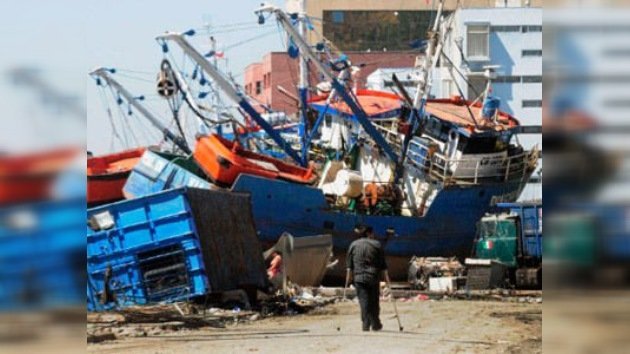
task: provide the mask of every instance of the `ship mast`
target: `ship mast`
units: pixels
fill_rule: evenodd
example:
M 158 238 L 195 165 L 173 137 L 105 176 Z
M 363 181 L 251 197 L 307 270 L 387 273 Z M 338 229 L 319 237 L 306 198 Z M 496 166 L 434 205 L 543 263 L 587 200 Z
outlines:
M 299 82 L 298 86 L 299 98 L 299 111 L 300 117 L 299 134 L 301 142 L 303 164 L 306 164 L 308 156 L 307 133 L 306 135 L 307 123 L 308 75 L 308 65 L 307 58 L 301 50 L 299 52 Z M 298 23 L 300 36 L 306 37 L 306 23 L 307 19 L 306 10 L 306 0 L 298 0 L 299 4 Z
M 432 84 L 430 81 L 430 72 L 434 67 L 436 62 L 435 57 L 440 55 L 442 48 L 442 41 L 440 41 L 440 27 L 444 3 L 443 0 L 440 0 L 438 7 L 434 24 L 429 32 L 429 36 L 427 46 L 424 57 L 423 63 L 420 68 L 421 70 L 421 76 L 419 80 L 413 103 L 413 108 L 421 112 L 428 97 Z
M 398 161 L 398 156 L 379 131 L 373 126 L 364 110 L 360 106 L 352 97 L 340 79 L 334 76 L 333 73 L 320 62 L 315 54 L 305 40 L 293 26 L 289 17 L 284 11 L 275 6 L 268 4 L 262 4 L 260 8 L 254 12 L 259 15 L 259 23 L 264 21 L 263 13 L 267 13 L 274 14 L 278 23 L 281 25 L 299 49 L 300 53 L 312 63 L 319 72 L 323 75 L 325 79 L 331 82 L 333 89 L 330 95 L 334 95 L 338 94 L 351 110 L 358 121 L 364 130 L 385 153 L 392 161 Z M 340 77 L 346 76 L 342 70 Z
M 428 41 L 423 60 L 421 65 L 417 67 L 420 71 L 418 83 L 412 104 L 410 116 L 408 121 L 411 127 L 410 131 L 404 137 L 400 161 L 398 161 L 397 174 L 397 179 L 402 176 L 402 172 L 401 168 L 407 153 L 408 146 L 418 125 L 423 118 L 424 114 L 424 109 L 430 92 L 431 84 L 430 72 L 434 69 L 437 62 L 436 57 L 440 56 L 443 44 L 440 38 L 440 29 L 442 13 L 443 12 L 444 0 L 439 0 L 435 21 L 428 34 Z M 416 63 L 419 63 L 421 59 L 419 55 L 416 59 Z M 396 83 L 397 78 L 393 77 Z
M 155 38 L 159 41 L 174 41 L 192 60 L 196 62 L 203 71 L 211 77 L 216 84 L 228 97 L 242 108 L 274 141 L 282 150 L 298 164 L 303 165 L 303 160 L 299 155 L 281 135 L 266 121 L 258 113 L 247 100 L 245 96 L 234 87 L 222 74 L 217 68 L 213 65 L 186 40 L 183 34 L 168 32 Z
M 187 154 L 192 154 L 191 150 L 183 138 L 170 131 L 164 124 L 141 104 L 137 100 L 132 94 L 128 91 L 116 80 L 109 74 L 113 71 L 110 69 L 100 67 L 94 70 L 89 74 L 91 75 L 103 79 L 106 83 L 114 89 L 132 106 L 138 111 L 154 126 L 163 133 L 164 137 L 172 142 L 182 151 Z

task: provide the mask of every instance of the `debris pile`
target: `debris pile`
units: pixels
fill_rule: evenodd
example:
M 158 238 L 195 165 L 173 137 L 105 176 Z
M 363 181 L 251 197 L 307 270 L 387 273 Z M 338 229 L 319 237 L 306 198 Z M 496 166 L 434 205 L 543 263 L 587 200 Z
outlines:
M 249 310 L 249 304 L 245 302 L 237 303 L 232 301 L 223 303 L 220 307 L 209 307 L 205 305 L 185 302 L 144 306 L 130 306 L 109 312 L 89 312 L 87 316 L 87 329 L 88 343 L 95 343 L 127 337 L 140 337 L 157 336 L 170 332 L 177 332 L 188 331 L 203 328 L 225 328 L 252 321 L 275 316 L 289 316 L 307 313 L 324 307 L 335 302 L 338 298 L 313 295 L 313 290 L 290 284 L 288 293 L 284 295 L 279 291 L 276 295 L 267 296 L 260 294 L 261 299 L 254 309 Z
M 253 312 L 212 309 L 201 311 L 197 308 L 188 304 L 176 303 L 168 305 L 135 306 L 128 307 L 116 312 L 102 312 L 98 313 L 90 312 L 87 316 L 87 331 L 88 341 L 92 343 L 124 337 L 143 337 L 160 335 L 165 332 L 170 332 L 188 330 L 204 327 L 225 328 L 227 322 L 233 322 L 251 316 Z
M 414 257 L 410 261 L 408 280 L 413 288 L 424 290 L 429 289 L 430 281 L 431 278 L 453 277 L 460 277 L 464 275 L 465 267 L 458 261 L 456 257 L 447 258 L 441 257 Z

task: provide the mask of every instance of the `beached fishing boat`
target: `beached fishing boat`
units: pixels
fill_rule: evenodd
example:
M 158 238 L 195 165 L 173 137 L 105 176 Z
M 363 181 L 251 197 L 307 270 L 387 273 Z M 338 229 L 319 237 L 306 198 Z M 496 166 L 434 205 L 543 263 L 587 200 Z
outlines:
M 100 156 L 92 157 L 87 160 L 87 201 L 88 205 L 97 205 L 117 201 L 123 199 L 123 188 L 131 171 L 138 162 L 146 149 L 144 148 L 136 148 L 116 153 Z
M 294 141 L 298 141 L 298 147 L 263 118 L 243 92 L 187 41 L 192 32 L 163 34 L 156 39 L 166 53 L 174 42 L 211 80 L 237 106 L 239 111 L 264 131 L 264 139 L 275 144 L 289 162 L 277 160 L 253 151 L 236 136 L 231 141 L 217 135 L 200 134 L 193 157 L 213 181 L 236 192 L 245 192 L 251 196 L 252 212 L 259 239 L 268 247 L 287 231 L 296 237 L 320 234 L 332 234 L 334 254 L 342 260 L 349 244 L 357 237 L 352 231 L 358 223 L 372 226 L 383 242 L 393 279 L 405 279 L 410 256 L 468 256 L 472 250 L 476 223 L 484 214 L 493 210 L 498 202 L 511 202 L 517 199 L 537 164 L 538 150 L 525 151 L 513 137 L 523 131 L 517 119 L 500 110 L 500 100 L 491 95 L 490 85 L 479 102 L 470 102 L 458 97 L 439 99 L 429 99 L 428 73 L 441 54 L 438 45 L 441 16 L 436 16 L 436 24 L 421 67 L 416 97 L 412 100 L 401 85 L 397 85 L 401 95 L 351 88 L 351 63 L 342 56 L 335 61 L 322 61 L 295 28 L 290 15 L 267 4 L 257 11 L 264 23 L 266 17 L 275 16 L 303 57 L 300 63 L 311 62 L 331 88 L 326 95 L 308 98 L 307 80 L 300 74 L 300 116 Z M 343 276 L 343 267 L 337 267 L 332 275 Z M 318 165 L 317 174 L 308 167 Z M 392 237 L 383 240 L 387 230 Z

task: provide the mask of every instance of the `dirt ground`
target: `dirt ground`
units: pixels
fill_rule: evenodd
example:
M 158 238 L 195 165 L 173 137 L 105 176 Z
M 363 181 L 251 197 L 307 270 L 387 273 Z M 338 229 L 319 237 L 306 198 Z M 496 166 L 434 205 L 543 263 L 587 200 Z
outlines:
M 209 328 L 153 334 L 138 338 L 128 338 L 88 345 L 88 353 L 130 353 L 145 354 L 216 353 L 287 353 L 292 352 L 321 353 L 542 353 L 542 304 L 489 301 L 444 301 L 397 302 L 404 331 L 399 333 L 392 305 L 386 302 L 381 304 L 381 318 L 385 328 L 379 332 L 362 332 L 358 312 L 358 304 L 349 301 L 327 306 L 304 315 L 276 317 L 229 325 L 225 328 Z

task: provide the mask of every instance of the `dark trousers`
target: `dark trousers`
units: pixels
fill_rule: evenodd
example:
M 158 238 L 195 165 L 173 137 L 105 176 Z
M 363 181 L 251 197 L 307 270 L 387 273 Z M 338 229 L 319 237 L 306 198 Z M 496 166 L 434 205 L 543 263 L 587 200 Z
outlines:
M 379 318 L 380 309 L 379 302 L 379 283 L 361 283 L 355 282 L 354 285 L 355 286 L 360 306 L 363 329 L 367 331 L 370 327 L 379 329 L 382 326 Z

